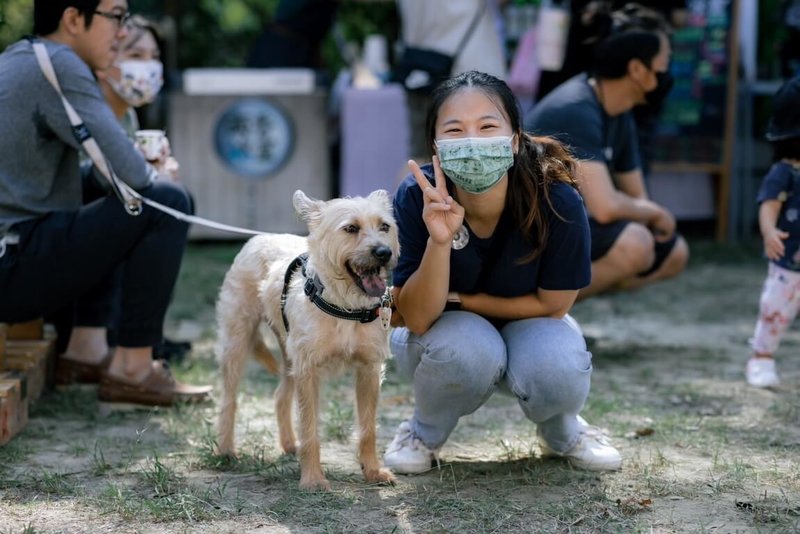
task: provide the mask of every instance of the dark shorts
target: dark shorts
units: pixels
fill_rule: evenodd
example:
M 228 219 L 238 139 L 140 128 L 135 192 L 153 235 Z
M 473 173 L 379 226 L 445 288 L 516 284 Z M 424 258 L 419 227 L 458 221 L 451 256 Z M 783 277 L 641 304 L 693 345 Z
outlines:
M 623 220 L 605 224 L 601 224 L 589 217 L 591 237 L 591 262 L 601 258 L 607 254 L 617 240 L 624 229 L 631 221 Z M 639 274 L 639 276 L 646 276 L 653 273 L 661 266 L 672 251 L 675 246 L 680 235 L 676 232 L 669 241 L 663 242 L 655 241 L 655 262 L 648 270 Z

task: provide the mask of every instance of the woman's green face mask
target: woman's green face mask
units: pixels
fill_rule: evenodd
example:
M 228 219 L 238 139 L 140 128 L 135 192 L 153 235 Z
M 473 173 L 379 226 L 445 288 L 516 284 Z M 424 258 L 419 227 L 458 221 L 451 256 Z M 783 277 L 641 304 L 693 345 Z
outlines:
M 511 136 L 499 136 L 497 137 L 472 137 L 453 139 L 444 139 L 436 141 L 437 152 L 442 170 L 457 186 L 469 193 L 478 194 L 485 193 L 497 185 L 506 172 L 514 163 L 514 156 Z

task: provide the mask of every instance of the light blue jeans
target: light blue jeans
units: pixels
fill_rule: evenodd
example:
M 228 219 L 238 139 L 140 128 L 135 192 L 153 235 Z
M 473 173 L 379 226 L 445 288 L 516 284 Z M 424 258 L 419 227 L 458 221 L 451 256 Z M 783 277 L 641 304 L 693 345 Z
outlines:
M 395 328 L 391 335 L 391 348 L 400 371 L 412 380 L 415 398 L 415 411 L 410 423 L 414 432 L 429 449 L 438 449 L 443 445 L 461 417 L 477 410 L 498 389 L 506 390 L 516 397 L 526 417 L 539 426 L 540 434 L 555 452 L 565 452 L 574 446 L 580 434 L 576 417 L 588 397 L 592 367 L 591 353 L 587 351 L 584 339 L 571 318 L 558 319 L 544 318 L 512 321 L 499 330 L 484 318 L 471 312 L 453 311 L 444 313 L 424 335 L 417 336 L 405 328 Z

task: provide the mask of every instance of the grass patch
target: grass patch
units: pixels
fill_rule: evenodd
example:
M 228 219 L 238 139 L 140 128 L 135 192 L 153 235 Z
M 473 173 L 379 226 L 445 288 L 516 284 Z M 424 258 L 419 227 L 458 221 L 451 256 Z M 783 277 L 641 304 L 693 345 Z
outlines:
M 576 317 L 601 333 L 594 347 L 593 388 L 582 415 L 591 423 L 608 429 L 624 457 L 623 470 L 612 474 L 575 471 L 564 461 L 540 459 L 535 429 L 513 398 L 500 394 L 459 422 L 443 450 L 443 468 L 416 477 L 399 477 L 396 486 L 365 485 L 349 442 L 355 422 L 352 375 L 328 380 L 320 396 L 323 468 L 334 489 L 330 493 L 300 491 L 298 460 L 279 451 L 272 396 L 278 380 L 253 363 L 248 366 L 239 391 L 240 408 L 237 421 L 238 458 L 215 455 L 217 405 L 208 404 L 98 417 L 95 390 L 80 390 L 49 394 L 33 407 L 27 429 L 0 450 L 0 532 L 103 531 L 198 531 L 274 529 L 302 532 L 696 532 L 715 531 L 800 532 L 800 466 L 798 363 L 790 357 L 780 361 L 788 387 L 778 391 L 757 391 L 744 387 L 741 374 L 765 268 L 757 243 L 741 247 L 692 240 L 692 259 L 686 275 L 642 291 L 589 299 L 576 305 Z M 169 319 L 197 322 L 202 333 L 186 362 L 172 367 L 179 381 L 218 384 L 213 317 L 217 290 L 241 242 L 189 244 Z M 378 454 L 382 454 L 398 423 L 414 413 L 412 387 L 389 361 L 379 407 Z M 719 345 L 666 336 L 691 326 L 720 337 Z M 636 334 L 637 321 L 656 325 L 650 337 Z M 800 342 L 796 335 L 785 344 L 789 351 Z

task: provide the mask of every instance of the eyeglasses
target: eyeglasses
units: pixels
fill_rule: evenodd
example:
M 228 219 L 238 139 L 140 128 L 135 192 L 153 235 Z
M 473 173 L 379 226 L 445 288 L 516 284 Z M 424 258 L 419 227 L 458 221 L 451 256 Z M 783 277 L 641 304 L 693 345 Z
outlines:
M 118 29 L 121 28 L 127 24 L 131 17 L 130 12 L 120 13 L 106 12 L 95 10 L 93 14 L 99 15 L 107 19 L 112 20 L 116 23 Z

